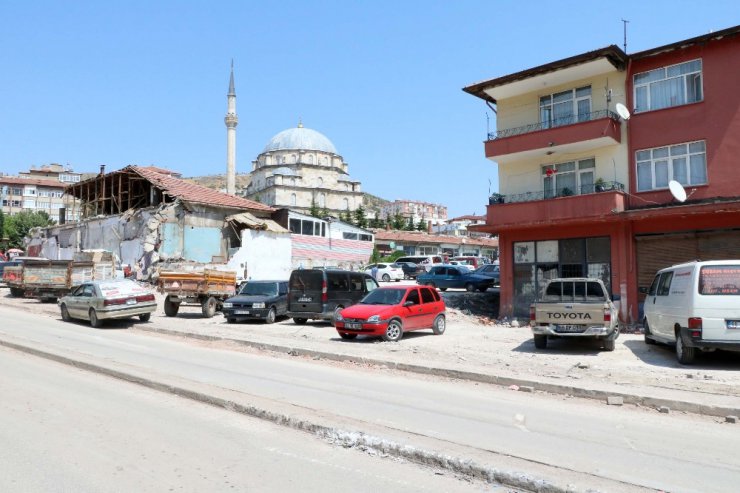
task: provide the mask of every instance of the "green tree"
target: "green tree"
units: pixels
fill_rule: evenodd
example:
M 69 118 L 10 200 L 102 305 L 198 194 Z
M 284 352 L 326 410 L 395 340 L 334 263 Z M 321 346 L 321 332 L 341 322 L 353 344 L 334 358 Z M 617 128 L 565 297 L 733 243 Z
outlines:
M 370 264 L 374 264 L 379 262 L 380 260 L 380 255 L 376 247 L 374 247 L 371 255 L 369 261 Z
M 8 217 L 3 224 L 5 235 L 9 239 L 8 246 L 11 248 L 24 248 L 23 240 L 26 236 L 31 228 L 38 227 L 46 227 L 54 224 L 47 213 L 43 211 L 23 211 Z
M 0 210 L 0 244 L 5 235 L 4 232 L 4 228 L 5 216 L 2 210 Z
M 406 222 L 405 218 L 404 218 L 400 212 L 396 212 L 392 219 L 391 227 L 395 230 L 402 230 L 405 228 Z
M 404 229 L 407 231 L 413 231 L 416 229 L 415 226 L 412 215 L 408 218 L 408 222 L 405 225 Z
M 421 218 L 416 226 L 416 230 L 419 231 L 424 232 L 422 231 L 427 231 L 428 224 L 427 223 L 423 218 Z
M 354 224 L 361 228 L 366 228 L 368 223 L 366 216 L 365 209 L 360 205 L 354 212 Z
M 322 218 L 327 218 L 329 215 L 329 213 L 326 207 L 324 207 L 321 209 L 320 216 Z
M 309 210 L 309 214 L 313 217 L 317 217 L 316 218 L 320 217 L 320 211 L 318 206 L 314 198 L 312 198 L 311 203 Z

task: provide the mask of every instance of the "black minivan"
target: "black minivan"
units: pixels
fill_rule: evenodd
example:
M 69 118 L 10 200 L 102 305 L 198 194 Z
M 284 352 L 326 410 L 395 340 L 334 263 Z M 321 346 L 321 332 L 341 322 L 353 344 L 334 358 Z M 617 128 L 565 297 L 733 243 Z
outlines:
M 346 307 L 356 304 L 368 293 L 378 287 L 377 283 L 370 275 L 360 272 L 326 269 L 300 269 L 292 271 L 289 282 L 288 305 L 288 316 L 293 318 L 296 324 L 303 325 L 310 319 L 333 320 L 335 313 Z

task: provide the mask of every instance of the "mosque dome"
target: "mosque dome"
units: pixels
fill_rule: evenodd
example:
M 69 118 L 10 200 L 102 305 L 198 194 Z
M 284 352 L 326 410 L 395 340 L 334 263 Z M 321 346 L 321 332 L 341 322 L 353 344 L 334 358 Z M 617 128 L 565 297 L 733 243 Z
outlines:
M 282 150 L 296 150 L 319 151 L 335 154 L 338 154 L 332 142 L 324 135 L 314 130 L 307 128 L 300 124 L 295 128 L 291 128 L 283 131 L 274 136 L 266 145 L 262 152 L 266 152 Z

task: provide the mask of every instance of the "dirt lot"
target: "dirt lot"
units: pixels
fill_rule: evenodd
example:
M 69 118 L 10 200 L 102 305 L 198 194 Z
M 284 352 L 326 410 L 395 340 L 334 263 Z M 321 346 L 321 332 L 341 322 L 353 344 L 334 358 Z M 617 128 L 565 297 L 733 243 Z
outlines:
M 726 399 L 740 396 L 740 353 L 718 352 L 702 356 L 695 365 L 687 367 L 678 364 L 672 348 L 663 346 L 647 346 L 640 334 L 621 334 L 614 352 L 601 351 L 598 346 L 588 341 L 554 340 L 546 350 L 535 350 L 528 325 L 516 326 L 498 323 L 488 316 L 470 315 L 470 310 L 448 307 L 448 323 L 445 335 L 435 336 L 429 331 L 409 333 L 396 343 L 360 338 L 351 342 L 340 339 L 330 324 L 314 322 L 300 327 L 288 319 L 280 319 L 272 325 L 256 322 L 226 324 L 220 313 L 210 319 L 203 318 L 198 307 L 182 307 L 177 317 L 169 318 L 159 309 L 148 323 L 122 321 L 109 324 L 108 328 L 153 329 L 192 333 L 323 352 L 397 363 L 402 363 L 552 383 L 584 388 L 611 389 L 622 392 L 639 391 L 648 395 L 664 395 L 668 392 L 691 393 L 700 400 Z M 6 288 L 0 291 L 0 303 L 60 319 L 59 309 L 56 304 L 10 297 Z M 471 300 L 462 299 L 447 305 L 468 306 Z M 467 296 L 449 291 L 446 297 Z M 157 295 L 161 308 L 162 297 Z

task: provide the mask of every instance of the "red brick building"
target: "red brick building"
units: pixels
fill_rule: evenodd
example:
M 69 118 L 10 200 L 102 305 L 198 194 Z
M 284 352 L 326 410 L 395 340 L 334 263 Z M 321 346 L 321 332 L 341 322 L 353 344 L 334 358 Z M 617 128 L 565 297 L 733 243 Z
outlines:
M 497 129 L 485 142 L 486 157 L 499 163 L 500 193 L 490 198 L 486 222 L 479 230 L 499 235 L 501 270 L 501 314 L 526 317 L 529 303 L 537 298 L 544 281 L 555 276 L 600 276 L 621 301 L 620 316 L 627 323 L 639 321 L 642 299 L 637 288 L 648 285 L 658 268 L 693 259 L 740 258 L 740 168 L 737 164 L 740 146 L 740 25 L 735 27 L 629 55 L 612 46 L 465 87 L 465 91 L 497 106 Z M 670 181 L 680 182 L 688 197 L 681 203 L 669 190 Z M 619 116 L 617 102 L 630 110 L 629 120 Z

